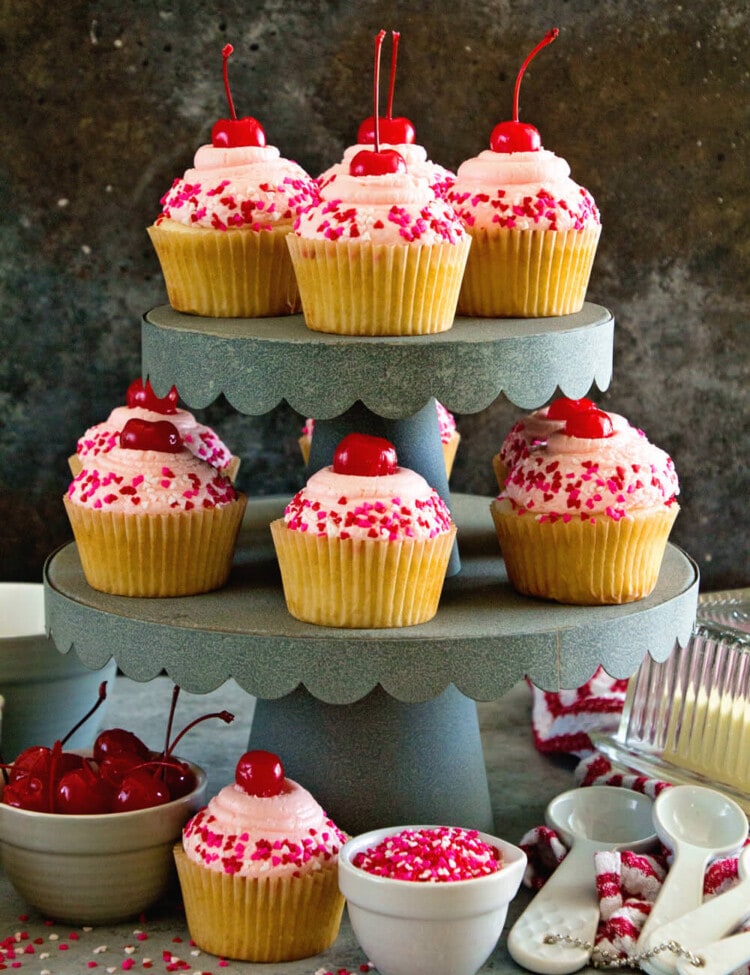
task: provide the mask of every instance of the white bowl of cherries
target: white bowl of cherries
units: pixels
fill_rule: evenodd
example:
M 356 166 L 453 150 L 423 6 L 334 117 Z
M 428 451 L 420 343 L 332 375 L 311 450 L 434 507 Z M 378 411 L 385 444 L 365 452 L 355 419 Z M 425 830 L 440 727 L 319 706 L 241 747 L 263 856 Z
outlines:
M 4 786 L 0 803 L 0 852 L 5 873 L 17 892 L 43 916 L 85 925 L 119 921 L 142 913 L 166 894 L 175 879 L 172 848 L 187 820 L 205 804 L 206 776 L 202 768 L 175 757 L 173 748 L 195 721 L 169 742 L 172 717 L 179 689 L 175 688 L 164 750 L 154 753 L 135 734 L 119 728 L 101 731 L 91 751 L 64 751 L 65 739 L 56 741 L 52 747 L 36 746 L 24 750 L 4 772 Z M 234 717 L 226 711 L 196 719 L 216 717 L 228 722 Z M 106 684 L 101 684 L 100 701 L 106 696 Z

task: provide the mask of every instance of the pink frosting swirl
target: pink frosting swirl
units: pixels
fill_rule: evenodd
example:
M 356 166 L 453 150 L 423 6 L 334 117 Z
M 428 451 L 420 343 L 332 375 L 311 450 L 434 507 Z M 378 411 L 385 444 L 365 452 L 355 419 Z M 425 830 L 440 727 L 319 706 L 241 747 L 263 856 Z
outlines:
M 494 228 L 557 230 L 578 230 L 601 223 L 599 213 L 591 194 L 572 180 L 568 163 L 548 150 L 541 149 L 528 152 L 500 153 L 487 149 L 460 165 L 456 180 L 447 197 L 469 228 L 486 229 Z
M 208 463 L 197 458 L 184 447 L 179 453 L 123 448 L 116 445 L 86 464 L 68 487 L 68 497 L 73 503 L 89 508 L 110 510 L 127 514 L 155 514 L 218 507 L 235 502 L 237 494 L 229 481 Z
M 252 878 L 271 876 L 300 876 L 320 870 L 325 864 L 336 860 L 340 848 L 348 838 L 333 823 L 309 792 L 297 783 L 287 778 L 280 793 L 269 797 L 249 795 L 235 783 L 223 787 L 184 827 L 182 840 L 185 853 L 193 861 L 210 870 Z
M 595 521 L 598 516 L 618 521 L 633 511 L 674 504 L 680 489 L 672 460 L 664 451 L 649 442 L 642 432 L 629 426 L 625 429 L 617 429 L 610 437 L 593 439 L 572 437 L 560 431 L 550 432 L 546 443 L 531 447 L 526 456 L 518 461 L 507 478 L 501 499 L 507 498 L 519 515 L 534 516 L 538 521 L 579 519 Z
M 450 531 L 452 526 L 450 511 L 441 497 L 419 474 L 406 468 L 398 468 L 393 475 L 360 476 L 335 473 L 332 467 L 325 467 L 312 475 L 303 489 L 296 494 L 285 509 L 284 520 L 289 529 L 322 536 L 393 541 L 406 538 L 425 539 Z
M 163 414 L 140 407 L 119 406 L 113 409 L 106 421 L 88 428 L 78 441 L 76 451 L 82 463 L 110 450 L 119 443 L 119 435 L 128 420 L 134 418 L 144 419 L 154 422 L 166 419 L 176 427 L 185 446 L 197 457 L 219 470 L 226 468 L 232 460 L 232 453 L 212 428 L 198 423 L 193 414 L 187 410 L 179 409 L 173 414 Z
M 444 196 L 455 181 L 456 174 L 442 166 L 427 159 L 427 152 L 423 146 L 415 144 L 396 144 L 380 143 L 382 149 L 394 149 L 403 157 L 406 164 L 407 172 L 426 180 L 433 193 L 437 196 Z M 356 144 L 345 149 L 341 162 L 334 164 L 318 177 L 318 184 L 323 187 L 342 174 L 348 174 L 351 161 L 359 151 L 373 149 L 372 145 Z
M 196 152 L 193 168 L 187 170 L 182 178 L 176 179 L 171 188 L 162 198 L 162 212 L 157 222 L 167 218 L 185 225 L 224 230 L 235 228 L 266 230 L 292 222 L 299 212 L 317 199 L 317 183 L 295 162 L 281 158 L 279 151 L 275 146 L 219 147 L 204 144 Z
M 358 177 L 342 172 L 320 189 L 321 203 L 302 212 L 295 223 L 295 231 L 300 237 L 331 240 L 356 239 L 381 244 L 415 244 L 457 243 L 466 236 L 464 226 L 452 208 L 442 199 L 436 197 L 425 179 L 409 173 L 391 173 L 383 175 Z

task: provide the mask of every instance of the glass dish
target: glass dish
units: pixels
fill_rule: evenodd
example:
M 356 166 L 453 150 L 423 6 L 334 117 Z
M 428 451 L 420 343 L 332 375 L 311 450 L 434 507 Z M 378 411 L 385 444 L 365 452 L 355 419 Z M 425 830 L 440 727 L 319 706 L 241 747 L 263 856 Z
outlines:
M 750 588 L 700 596 L 696 624 L 686 647 L 677 647 L 665 661 L 656 663 L 647 655 L 635 675 L 630 679 L 618 730 L 613 735 L 595 734 L 591 736 L 597 750 L 616 763 L 646 775 L 674 783 L 696 783 L 714 786 L 738 801 L 750 813 Z

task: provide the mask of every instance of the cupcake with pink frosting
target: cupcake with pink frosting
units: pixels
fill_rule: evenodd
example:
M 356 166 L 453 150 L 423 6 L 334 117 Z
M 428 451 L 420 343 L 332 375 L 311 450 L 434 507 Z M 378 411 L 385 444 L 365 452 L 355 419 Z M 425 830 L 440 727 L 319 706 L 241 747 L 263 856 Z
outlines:
M 139 418 L 128 419 L 115 444 L 107 450 L 87 456 L 63 499 L 78 548 L 85 579 L 92 588 L 117 595 L 146 597 L 190 595 L 219 588 L 227 581 L 247 499 L 223 475 L 184 446 L 178 430 L 167 418 L 155 421 Z
M 516 83 L 513 120 L 499 123 L 492 132 L 489 148 L 459 165 L 455 183 L 446 196 L 463 220 L 473 241 L 458 304 L 459 315 L 483 317 L 540 317 L 564 315 L 579 311 L 583 305 L 601 229 L 601 217 L 591 194 L 570 177 L 570 167 L 564 159 L 543 148 L 538 130 L 518 120 L 518 88 L 527 64 L 538 51 L 558 35 L 555 29 L 529 54 L 520 71 Z
M 158 255 L 171 305 L 178 311 L 212 317 L 254 317 L 287 315 L 299 311 L 299 296 L 285 241 L 299 212 L 317 198 L 317 184 L 297 163 L 282 157 L 278 148 L 267 144 L 264 130 L 253 117 L 237 118 L 228 85 L 226 66 L 233 47 L 226 45 L 223 52 L 225 82 L 231 117 L 214 123 L 211 144 L 201 146 L 195 154 L 194 163 L 161 199 L 162 210 L 148 232 Z
M 454 415 L 439 402 L 435 401 L 441 443 L 446 473 L 446 478 L 450 478 L 454 461 L 460 440 L 460 435 L 458 431 Z M 301 432 L 298 443 L 306 465 L 309 460 L 311 445 L 315 422 L 313 418 L 307 418 Z
M 284 962 L 315 955 L 329 947 L 337 938 L 344 902 L 338 888 L 338 852 L 347 839 L 306 789 L 286 776 L 277 755 L 257 750 L 245 753 L 237 763 L 235 781 L 221 789 L 184 827 L 181 843 L 175 846 L 174 852 L 190 936 L 198 947 L 221 957 L 257 962 Z
M 446 503 L 417 472 L 399 466 L 394 446 L 382 438 L 352 432 L 340 442 L 335 452 L 333 464 L 314 473 L 286 507 L 284 515 L 270 524 L 281 574 L 287 608 L 295 618 L 322 626 L 379 628 L 409 626 L 432 619 L 437 610 L 456 530 Z
M 491 511 L 510 582 L 517 590 L 525 594 L 573 604 L 615 604 L 631 602 L 648 596 L 656 585 L 668 537 L 679 510 L 677 499 L 679 484 L 672 459 L 636 428 L 613 422 L 613 416 L 597 408 L 571 415 L 562 427 L 547 434 L 545 441 L 533 444 L 515 460 L 500 495 L 491 503 Z
M 234 483 L 241 459 L 234 455 L 213 428 L 198 422 L 191 412 L 178 407 L 178 394 L 174 385 L 165 397 L 157 397 L 148 379 L 144 382 L 139 378 L 130 383 L 126 395 L 126 404 L 113 409 L 106 420 L 88 428 L 77 442 L 76 453 L 69 458 L 69 465 L 74 476 L 79 473 L 84 465 L 92 462 L 99 454 L 107 452 L 119 443 L 120 433 L 129 420 L 135 418 L 156 422 L 167 419 L 176 427 L 184 446 L 197 457 L 207 462 Z

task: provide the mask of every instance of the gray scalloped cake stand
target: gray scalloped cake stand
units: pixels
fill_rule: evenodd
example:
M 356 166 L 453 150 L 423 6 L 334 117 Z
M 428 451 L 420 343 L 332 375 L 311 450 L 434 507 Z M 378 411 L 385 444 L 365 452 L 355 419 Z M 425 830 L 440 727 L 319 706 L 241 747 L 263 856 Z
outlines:
M 538 408 L 559 390 L 573 399 L 608 386 L 612 373 L 613 318 L 607 309 L 587 303 L 578 315 L 538 320 L 457 319 L 451 331 L 433 336 L 370 339 L 309 332 L 302 317 L 251 320 L 195 318 L 161 306 L 143 317 L 142 370 L 161 396 L 174 384 L 189 407 L 202 408 L 222 394 L 240 412 L 259 415 L 286 400 L 293 409 L 316 420 L 309 468 L 330 464 L 336 443 L 350 429 L 383 434 L 395 443 L 401 463 L 421 472 L 448 502 L 459 529 L 460 558 L 455 552 L 436 618 L 422 625 L 395 630 L 352 630 L 317 627 L 294 620 L 287 612 L 268 524 L 282 512 L 286 497 L 250 501 L 229 584 L 221 591 L 184 599 L 129 599 L 98 593 L 86 585 L 75 545 L 64 546 L 45 566 L 47 627 L 62 653 L 74 649 L 86 665 L 99 668 L 113 655 L 126 675 L 145 682 L 163 671 L 189 692 L 208 692 L 231 677 L 257 699 L 249 744 L 280 753 L 289 775 L 303 780 L 342 827 L 352 833 L 395 823 L 445 823 L 494 830 L 475 701 L 497 699 L 526 675 L 547 689 L 579 686 L 602 663 L 613 676 L 629 677 L 648 651 L 659 661 L 690 637 L 698 596 L 698 568 L 678 548 L 668 546 L 657 588 L 647 599 L 624 607 L 567 607 L 519 596 L 508 583 L 489 512 L 490 499 L 449 493 L 433 399 L 459 414 L 478 412 L 502 393 L 522 409 Z

